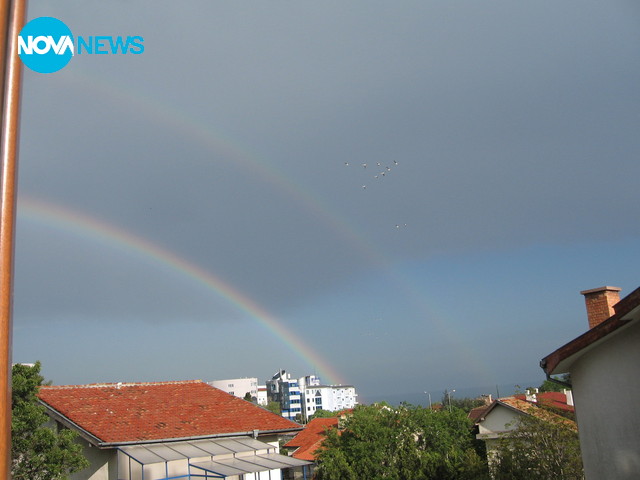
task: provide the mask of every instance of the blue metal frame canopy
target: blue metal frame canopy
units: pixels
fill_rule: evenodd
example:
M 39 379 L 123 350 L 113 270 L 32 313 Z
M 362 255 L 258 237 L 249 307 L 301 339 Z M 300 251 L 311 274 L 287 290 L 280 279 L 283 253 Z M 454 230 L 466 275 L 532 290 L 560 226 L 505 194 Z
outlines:
M 252 455 L 219 460 L 202 462 L 190 463 L 190 466 L 218 476 L 222 478 L 230 476 L 274 470 L 279 469 L 310 465 L 312 462 L 305 461 L 275 453 L 270 453 L 261 455 Z

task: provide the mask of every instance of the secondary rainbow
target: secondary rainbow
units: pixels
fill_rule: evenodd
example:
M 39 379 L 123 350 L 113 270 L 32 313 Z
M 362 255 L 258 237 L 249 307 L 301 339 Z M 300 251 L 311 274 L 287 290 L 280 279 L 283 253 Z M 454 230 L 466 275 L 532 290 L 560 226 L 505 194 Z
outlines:
M 31 197 L 20 196 L 18 202 L 18 221 L 25 219 L 65 232 L 92 239 L 113 248 L 129 251 L 169 267 L 174 271 L 198 282 L 259 323 L 280 340 L 320 374 L 325 381 L 335 384 L 345 384 L 341 377 L 331 365 L 309 345 L 286 328 L 262 306 L 234 287 L 217 276 L 182 257 L 146 239 L 123 230 L 113 225 L 68 208 L 41 201 Z
M 146 117 L 155 124 L 160 124 L 200 144 L 216 155 L 216 160 L 230 162 L 271 185 L 274 189 L 287 195 L 330 229 L 335 235 L 344 240 L 354 254 L 366 261 L 370 266 L 386 272 L 407 294 L 432 325 L 454 345 L 459 354 L 469 360 L 468 364 L 482 374 L 488 371 L 486 363 L 473 344 L 464 340 L 446 319 L 446 311 L 436 311 L 437 302 L 425 296 L 425 292 L 418 291 L 413 283 L 364 235 L 360 232 L 338 212 L 331 209 L 329 205 L 271 162 L 223 134 L 221 127 L 197 119 L 180 108 L 162 100 L 148 96 L 145 92 L 132 90 L 130 85 L 116 84 L 106 81 L 102 78 L 75 69 L 65 72 L 54 79 L 74 87 L 96 91 L 127 108 Z M 339 377 L 334 373 L 327 377 L 335 379 Z M 263 309 L 256 305 L 257 315 Z M 273 319 L 267 312 L 266 319 Z M 315 362 L 320 369 L 321 362 Z

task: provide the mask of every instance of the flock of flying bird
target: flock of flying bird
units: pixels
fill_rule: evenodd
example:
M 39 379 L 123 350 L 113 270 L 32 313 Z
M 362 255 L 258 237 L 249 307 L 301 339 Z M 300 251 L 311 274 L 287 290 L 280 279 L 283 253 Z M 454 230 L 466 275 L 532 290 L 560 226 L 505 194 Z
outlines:
M 378 179 L 386 176 L 387 173 L 391 171 L 391 167 L 387 166 L 385 166 L 383 170 L 379 173 L 374 175 L 374 179 Z M 367 168 L 368 164 L 366 163 L 362 163 L 361 166 L 365 169 Z M 377 162 L 375 166 L 380 167 L 382 166 L 381 162 Z M 398 163 L 395 159 L 393 162 L 394 166 L 398 166 Z M 350 162 L 345 162 L 345 166 L 350 166 Z M 368 188 L 367 187 L 366 185 L 362 185 L 363 190 L 364 189 Z
M 382 167 L 382 171 L 378 173 L 373 176 L 374 179 L 380 179 L 385 177 L 393 169 L 389 166 L 382 166 L 382 162 L 376 162 L 376 167 Z M 407 226 L 406 222 L 405 224 L 396 224 L 395 227 L 399 229 Z M 361 165 L 365 170 L 370 165 L 366 163 L 362 163 Z M 394 167 L 398 165 L 398 163 L 395 159 L 393 162 Z M 348 167 L 351 165 L 349 162 L 345 162 L 345 166 Z M 365 183 L 362 187 L 363 190 L 366 190 L 367 186 Z

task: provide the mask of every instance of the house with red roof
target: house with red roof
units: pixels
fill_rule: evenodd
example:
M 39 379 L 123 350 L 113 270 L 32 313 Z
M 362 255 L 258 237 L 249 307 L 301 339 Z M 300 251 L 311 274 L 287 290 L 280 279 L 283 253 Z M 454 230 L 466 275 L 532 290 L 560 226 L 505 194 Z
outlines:
M 517 428 L 519 424 L 518 420 L 526 416 L 532 416 L 542 420 L 563 423 L 575 430 L 577 428 L 574 421 L 554 413 L 536 402 L 515 396 L 497 399 L 488 406 L 479 407 L 471 411 L 468 416 L 475 421 L 477 431 L 476 438 L 485 442 L 489 463 L 498 447 L 501 439 L 508 436 L 510 432 Z
M 640 417 L 637 406 L 640 395 L 640 376 L 637 371 L 640 366 L 640 287 L 620 301 L 618 287 L 605 286 L 580 292 L 584 295 L 589 325 L 589 330 L 559 348 L 541 360 L 540 365 L 548 376 L 569 374 L 575 405 L 585 477 L 589 480 L 597 480 L 606 478 L 625 479 L 640 479 Z
M 39 389 L 38 398 L 58 428 L 68 428 L 77 432 L 91 467 L 72 476 L 71 480 L 155 480 L 209 478 L 254 480 L 282 478 L 282 472 L 291 469 L 303 470 L 303 476 L 309 462 L 279 454 L 278 440 L 281 435 L 299 432 L 302 426 L 200 381 L 98 384 L 69 386 L 44 386 Z
M 325 436 L 325 432 L 330 429 L 338 428 L 339 422 L 339 418 L 335 417 L 330 417 L 326 418 L 314 418 L 305 426 L 304 430 L 297 434 L 294 438 L 284 445 L 284 448 L 291 449 L 293 457 L 303 460 L 312 461 L 316 461 L 316 451 L 320 448 Z
M 536 404 L 561 414 L 574 414 L 575 410 L 573 402 L 573 398 L 571 390 L 565 389 L 561 392 L 552 391 L 546 392 L 538 392 L 538 388 L 534 389 L 530 389 L 524 394 L 519 394 L 513 395 L 513 397 L 521 400 Z

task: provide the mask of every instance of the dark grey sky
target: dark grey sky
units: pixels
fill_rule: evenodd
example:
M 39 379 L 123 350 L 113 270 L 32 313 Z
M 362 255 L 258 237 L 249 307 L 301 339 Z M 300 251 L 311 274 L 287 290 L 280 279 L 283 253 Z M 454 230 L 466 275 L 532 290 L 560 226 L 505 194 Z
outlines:
M 16 260 L 15 361 L 43 360 L 45 373 L 57 383 L 185 378 L 266 377 L 281 367 L 301 376 L 314 369 L 358 386 L 366 395 L 536 380 L 540 375 L 537 360 L 586 328 L 579 290 L 611 283 L 629 292 L 638 285 L 631 272 L 639 253 L 638 188 L 640 137 L 640 9 L 631 1 L 532 2 L 328 1 L 83 1 L 30 2 L 28 19 L 50 15 L 64 21 L 75 35 L 143 35 L 145 50 L 141 55 L 77 55 L 63 71 L 48 75 L 25 71 L 20 176 L 21 207 Z M 302 354 L 237 304 L 239 297 L 256 305 L 294 339 L 307 343 L 318 355 Z M 178 267 L 181 261 L 213 276 L 238 295 L 235 300 Z M 135 242 L 173 254 L 173 263 L 132 248 Z

